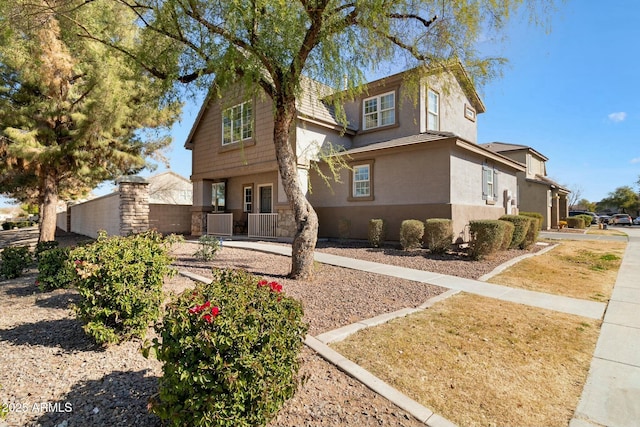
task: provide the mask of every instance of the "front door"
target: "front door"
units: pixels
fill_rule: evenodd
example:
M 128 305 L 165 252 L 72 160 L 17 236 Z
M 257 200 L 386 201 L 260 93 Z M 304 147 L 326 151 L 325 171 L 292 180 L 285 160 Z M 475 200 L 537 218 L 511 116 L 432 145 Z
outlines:
M 272 213 L 272 186 L 259 186 L 259 198 L 260 202 L 259 211 L 261 213 Z

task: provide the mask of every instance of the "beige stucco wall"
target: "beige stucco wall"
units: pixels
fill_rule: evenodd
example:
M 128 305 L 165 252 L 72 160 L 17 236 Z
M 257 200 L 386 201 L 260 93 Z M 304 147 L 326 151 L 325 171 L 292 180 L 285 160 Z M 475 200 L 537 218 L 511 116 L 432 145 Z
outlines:
M 382 81 L 372 83 L 365 95 L 345 105 L 345 110 L 352 126 L 358 128 L 358 133 L 353 139 L 353 147 L 359 147 L 373 143 L 421 133 L 427 130 L 426 117 L 427 87 L 440 94 L 440 131 L 453 133 L 470 142 L 477 142 L 477 121 L 465 118 L 465 106 L 472 106 L 471 102 L 467 97 L 455 77 L 450 74 L 440 74 L 423 78 L 419 84 L 409 85 L 403 81 L 401 74 Z M 396 95 L 396 124 L 388 127 L 366 130 L 362 130 L 362 104 L 364 99 L 393 91 Z
M 151 203 L 149 206 L 149 228 L 154 229 L 163 234 L 190 234 L 191 230 L 191 207 L 185 205 L 161 204 Z
M 391 149 L 359 154 L 352 162 L 357 164 L 359 160 L 373 161 L 373 177 L 374 201 L 349 201 L 350 171 L 342 171 L 341 183 L 335 183 L 328 189 L 315 173 L 311 173 L 312 192 L 308 197 L 320 217 L 320 237 L 338 237 L 338 222 L 348 220 L 351 226 L 350 238 L 367 239 L 368 220 L 375 218 L 384 218 L 389 224 L 388 239 L 398 240 L 400 224 L 404 219 L 452 218 L 456 238 L 467 238 L 467 225 L 470 219 L 496 219 L 510 211 L 511 205 L 506 203 L 505 196 L 506 189 L 515 196 L 517 187 L 516 172 L 503 164 L 494 164 L 499 171 L 498 188 L 498 199 L 488 203 L 482 197 L 482 165 L 484 161 L 493 162 L 478 154 L 460 148 L 453 139 L 445 142 L 429 143 L 409 149 Z
M 399 150 L 384 150 L 354 155 L 349 163 L 355 164 L 373 160 L 373 190 L 374 200 L 362 201 L 350 201 L 351 170 L 342 169 L 340 176 L 340 183 L 332 183 L 330 188 L 325 184 L 315 171 L 311 171 L 310 178 L 312 190 L 308 197 L 314 207 L 351 207 L 435 203 L 449 203 L 448 179 L 449 175 L 448 148 L 442 144 L 437 147 L 434 143 L 434 148 L 426 150 L 418 148 Z M 329 173 L 327 167 L 323 165 L 322 169 L 325 174 Z
M 520 211 L 529 212 L 537 212 L 543 215 L 543 220 L 542 229 L 548 229 L 552 226 L 551 221 L 551 209 L 549 195 L 550 189 L 549 185 L 541 183 L 531 182 L 524 179 L 524 174 L 522 174 L 519 184 L 519 207 Z
M 68 231 L 67 226 L 68 228 L 67 214 L 67 210 L 60 212 L 57 213 L 56 220 L 56 227 L 64 231 Z
M 99 230 L 105 230 L 108 235 L 118 235 L 120 232 L 120 200 L 119 193 L 113 193 L 108 195 L 79 204 L 68 207 L 71 211 L 71 231 L 75 233 L 91 237 L 96 238 Z

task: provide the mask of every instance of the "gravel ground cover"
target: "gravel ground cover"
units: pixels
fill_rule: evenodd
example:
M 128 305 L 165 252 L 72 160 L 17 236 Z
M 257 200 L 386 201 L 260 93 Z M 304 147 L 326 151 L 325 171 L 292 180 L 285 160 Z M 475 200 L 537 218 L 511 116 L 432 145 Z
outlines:
M 0 282 L 0 401 L 8 405 L 10 412 L 3 423 L 12 426 L 159 426 L 160 420 L 147 412 L 147 401 L 157 390 L 157 380 L 161 372 L 161 365 L 154 359 L 145 359 L 140 353 L 141 341 L 133 341 L 104 349 L 94 346 L 84 334 L 69 306 L 78 296 L 72 289 L 40 294 L 34 284 L 36 272 L 32 271 L 19 279 Z M 281 282 L 286 293 L 302 300 L 312 335 L 386 312 L 420 304 L 445 290 L 434 286 L 323 265 L 316 265 L 316 278 L 312 283 L 297 282 L 286 279 L 291 260 L 285 257 L 225 247 L 214 261 L 206 263 L 198 261 L 192 255 L 197 248 L 193 243 L 183 243 L 174 247 L 175 267 L 208 276 L 212 266 L 242 268 L 260 276 Z M 270 426 L 403 426 L 410 427 L 423 425 L 409 415 L 305 348 L 302 353 L 301 386 L 296 396 L 288 402 Z M 363 247 L 329 246 L 323 243 L 321 250 L 336 251 L 341 255 L 394 264 L 402 262 L 413 268 L 433 262 L 423 255 L 395 256 L 383 251 L 369 251 Z M 477 278 L 503 261 L 502 257 L 490 261 L 474 262 L 458 260 L 475 266 L 445 266 L 452 260 L 435 260 L 437 267 L 430 265 L 426 269 Z M 194 284 L 188 279 L 178 276 L 165 282 L 165 290 L 178 293 Z M 63 244 L 73 244 L 73 238 L 66 235 Z M 520 255 L 521 251 L 510 251 L 508 258 Z

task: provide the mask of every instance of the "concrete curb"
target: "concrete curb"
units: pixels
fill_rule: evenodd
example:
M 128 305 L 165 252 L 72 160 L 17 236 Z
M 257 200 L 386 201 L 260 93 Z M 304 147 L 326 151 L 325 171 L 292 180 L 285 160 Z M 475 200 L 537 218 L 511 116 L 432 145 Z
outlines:
M 455 427 L 456 425 L 436 414 L 426 407 L 407 396 L 358 365 L 338 353 L 316 338 L 308 335 L 304 343 L 326 360 L 331 363 L 350 376 L 356 379 L 375 392 L 393 403 L 400 408 L 408 412 L 418 420 L 428 426 L 435 427 Z
M 502 264 L 497 267 L 492 271 L 478 278 L 477 280 L 485 282 L 491 278 L 499 274 L 510 267 L 516 264 L 525 259 L 537 256 L 542 255 L 550 251 L 560 244 L 554 244 L 532 254 L 526 254 L 512 259 Z
M 347 325 L 343 327 L 317 335 L 315 338 L 325 344 L 328 344 L 341 341 L 345 339 L 349 336 L 363 329 L 383 324 L 400 317 L 405 317 L 411 314 L 423 311 L 436 303 L 444 300 L 460 292 L 457 290 L 449 290 L 428 300 L 420 306 L 415 308 L 406 308 L 393 312 L 387 313 Z

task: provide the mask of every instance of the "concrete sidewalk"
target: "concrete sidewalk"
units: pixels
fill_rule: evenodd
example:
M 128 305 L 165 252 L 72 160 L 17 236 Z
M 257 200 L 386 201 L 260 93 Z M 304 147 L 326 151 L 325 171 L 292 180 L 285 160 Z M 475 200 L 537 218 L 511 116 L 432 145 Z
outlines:
M 578 406 L 569 427 L 590 427 L 599 426 L 622 427 L 640 427 L 640 242 L 640 229 L 631 228 L 626 231 L 629 236 L 629 241 L 609 304 L 604 319 L 587 380 Z
M 315 252 L 315 260 L 325 264 L 401 278 L 418 282 L 427 283 L 447 288 L 511 302 L 582 316 L 594 319 L 601 319 L 607 306 L 603 303 L 548 294 L 492 284 L 477 280 L 468 279 L 431 272 L 348 258 L 320 252 Z M 224 240 L 224 246 L 248 249 L 277 254 L 291 257 L 291 246 L 275 245 L 252 241 L 238 241 Z

